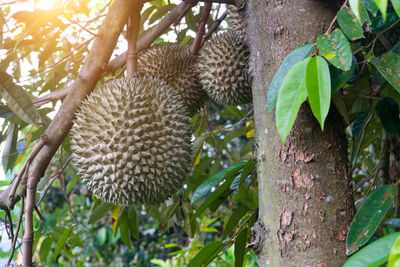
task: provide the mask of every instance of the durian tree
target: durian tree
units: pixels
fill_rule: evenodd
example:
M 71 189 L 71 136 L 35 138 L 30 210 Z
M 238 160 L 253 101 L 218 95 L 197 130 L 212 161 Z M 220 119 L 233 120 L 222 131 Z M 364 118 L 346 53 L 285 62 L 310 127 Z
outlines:
M 13 260 L 25 266 L 234 266 L 379 266 L 387 261 L 394 266 L 397 258 L 399 217 L 398 181 L 400 169 L 399 69 L 399 0 L 335 1 L 248 1 L 240 0 L 190 1 L 130 0 L 98 1 L 16 1 L 0 3 L 1 49 L 0 76 L 3 155 L 2 163 L 6 178 L 0 196 L 0 207 L 5 229 L 11 241 L 8 251 L 1 251 L 10 264 Z

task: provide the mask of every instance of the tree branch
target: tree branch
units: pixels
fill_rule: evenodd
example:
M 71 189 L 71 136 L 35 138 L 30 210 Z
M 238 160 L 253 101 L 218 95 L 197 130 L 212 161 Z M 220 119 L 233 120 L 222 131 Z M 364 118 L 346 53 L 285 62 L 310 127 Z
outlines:
M 128 37 L 128 49 L 126 59 L 126 63 L 127 77 L 133 77 L 137 72 L 137 60 L 138 58 L 137 43 L 140 27 L 140 13 L 144 3 L 140 3 L 140 0 L 137 0 L 132 11 L 132 15 L 128 18 L 128 31 L 127 29 Z
M 46 130 L 45 135 L 48 136 L 48 140 L 31 164 L 27 184 L 27 202 L 25 214 L 25 232 L 23 240 L 23 266 L 32 266 L 33 225 L 32 217 L 35 204 L 35 197 L 37 184 L 44 173 L 53 156 L 71 128 L 74 115 L 82 100 L 93 90 L 102 74 L 105 70 L 107 63 L 113 51 L 123 27 L 126 24 L 129 12 L 132 8 L 132 0 L 116 0 L 110 9 L 102 25 L 84 64 L 79 73 L 78 78 L 73 84 L 71 89 L 52 122 Z
M 191 49 L 190 51 L 192 55 L 197 55 L 200 49 L 202 44 L 202 40 L 205 33 L 205 27 L 211 11 L 212 3 L 213 2 L 208 2 L 204 4 L 204 8 L 202 16 L 198 26 L 198 28 L 195 39 L 191 47 Z

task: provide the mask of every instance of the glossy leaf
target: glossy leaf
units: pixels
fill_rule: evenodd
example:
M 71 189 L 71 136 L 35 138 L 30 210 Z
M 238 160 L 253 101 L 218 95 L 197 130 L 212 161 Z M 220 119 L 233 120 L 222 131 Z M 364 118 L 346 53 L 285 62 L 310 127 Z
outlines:
M 396 195 L 397 191 L 396 187 L 389 185 L 385 185 L 377 188 L 365 199 L 354 217 L 349 230 L 346 242 L 346 251 L 348 255 L 352 254 L 358 250 L 363 245 L 367 242 L 374 233 L 384 218 L 387 212 L 391 206 Z
M 325 35 L 320 35 L 317 39 L 317 45 L 320 51 L 326 59 L 336 67 L 345 71 L 350 70 L 352 62 L 352 53 L 350 45 L 346 37 L 341 30 L 337 28 L 331 34 Z
M 363 6 L 367 8 L 371 13 L 374 16 L 376 16 L 379 9 L 376 5 L 374 1 L 375 0 L 362 0 L 361 2 Z
M 391 26 L 398 21 L 399 17 L 398 16 L 395 12 L 388 12 L 387 15 L 386 19 L 383 19 L 382 15 L 376 17 L 371 20 L 371 25 L 373 34 L 374 33 L 379 33 L 383 31 L 388 29 Z
M 337 14 L 337 20 L 340 27 L 346 35 L 350 40 L 356 40 L 364 37 L 363 32 L 363 30 L 360 23 L 355 16 L 353 12 L 350 8 L 342 8 L 344 9 L 339 10 Z
M 399 267 L 400 265 L 400 237 L 398 237 L 395 242 L 390 252 L 388 264 L 387 266 L 390 267 Z
M 101 218 L 106 214 L 112 209 L 113 209 L 115 205 L 110 203 L 105 202 L 101 202 L 100 204 L 91 211 L 89 219 L 89 224 L 92 224 Z
M 308 58 L 299 62 L 294 65 L 287 74 L 284 79 L 278 95 L 276 113 L 276 123 L 278 130 L 280 136 L 283 144 L 288 135 L 294 123 L 301 105 L 305 101 L 307 97 L 307 92 L 305 80 L 305 76 L 308 62 L 310 58 Z
M 242 267 L 246 250 L 246 242 L 248 229 L 249 228 L 245 227 L 239 233 L 236 238 L 235 243 L 234 253 L 235 257 L 235 267 Z
M 117 205 L 113 208 L 112 213 L 112 229 L 114 236 L 116 233 L 120 222 L 119 221 L 119 220 L 121 212 L 121 208 L 123 208 L 119 205 Z
M 288 55 L 284 60 L 275 74 L 268 89 L 267 104 L 267 113 L 271 112 L 275 108 L 279 92 L 284 79 L 294 64 L 310 56 L 314 49 L 314 44 L 306 44 L 298 47 L 290 53 Z
M 192 258 L 187 267 L 196 267 L 207 266 L 218 254 L 223 248 L 224 247 L 223 243 L 219 240 L 216 240 L 211 242 L 202 249 L 196 256 Z
M 371 60 L 372 64 L 376 67 L 379 72 L 400 94 L 400 55 L 396 53 L 392 52 L 389 52 L 384 54 L 379 57 L 375 57 Z
M 64 246 L 68 238 L 72 232 L 72 227 L 68 227 L 70 228 L 66 228 L 58 240 L 53 254 L 53 259 L 56 260 L 59 253 Z
M 386 19 L 386 14 L 388 3 L 389 0 L 374 0 L 374 1 L 378 7 L 380 11 L 381 12 L 384 19 Z
M 191 203 L 193 203 L 200 198 L 206 194 L 214 187 L 224 179 L 233 175 L 237 174 L 246 164 L 246 162 L 238 162 L 225 169 L 214 175 L 201 184 L 196 190 L 193 195 Z
M 235 190 L 236 192 L 239 188 L 240 182 L 244 180 L 255 168 L 255 163 L 253 159 L 250 159 L 246 164 L 244 167 L 242 172 L 241 175 L 236 177 L 232 183 L 230 187 L 231 190 Z
M 6 72 L 0 71 L 0 93 L 2 97 L 5 101 L 10 110 L 14 112 L 17 116 L 26 122 L 34 125 L 39 126 L 42 122 L 42 121 L 38 112 L 34 106 L 31 99 L 22 87 L 18 86 L 14 84 L 12 76 L 8 75 Z
M 345 263 L 342 267 L 378 267 L 388 261 L 391 249 L 396 240 L 400 235 L 400 231 L 383 237 L 369 244 L 358 252 L 351 256 Z
M 393 227 L 398 228 L 400 227 L 400 218 L 392 218 L 384 222 L 385 225 Z
M 400 137 L 400 127 L 399 108 L 399 104 L 395 102 L 392 98 L 387 97 L 383 97 L 385 98 L 380 99 L 377 105 L 377 114 L 386 132 L 387 132 L 394 135 L 399 135 Z
M 306 75 L 306 85 L 308 97 L 312 112 L 319 122 L 322 130 L 324 127 L 324 123 L 329 111 L 331 99 L 331 84 L 330 77 L 329 68 L 328 64 L 324 58 L 317 56 L 310 59 L 307 66 Z
M 52 245 L 52 241 L 51 237 L 47 236 L 49 237 L 44 238 L 40 244 L 39 255 L 40 261 L 43 262 L 45 261 L 50 251 L 51 245 Z

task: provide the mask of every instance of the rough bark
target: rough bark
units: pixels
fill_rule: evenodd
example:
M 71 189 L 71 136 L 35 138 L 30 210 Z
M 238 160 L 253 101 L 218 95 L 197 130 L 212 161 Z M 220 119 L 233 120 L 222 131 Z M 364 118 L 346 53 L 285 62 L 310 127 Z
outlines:
M 267 91 L 274 74 L 287 54 L 301 44 L 315 42 L 316 37 L 327 29 L 335 14 L 335 7 L 329 6 L 328 1 L 306 0 L 268 1 L 250 0 L 247 9 L 247 29 L 254 66 L 253 92 L 257 154 L 257 168 L 259 183 L 260 204 L 259 219 L 264 225 L 265 230 L 256 233 L 264 233 L 263 244 L 258 255 L 260 266 L 341 266 L 346 259 L 345 248 L 346 233 L 354 213 L 354 209 L 347 151 L 347 143 L 342 122 L 336 111 L 332 107 L 322 133 L 317 121 L 313 116 L 307 104 L 303 105 L 284 147 L 276 130 L 274 113 L 267 115 L 266 108 Z

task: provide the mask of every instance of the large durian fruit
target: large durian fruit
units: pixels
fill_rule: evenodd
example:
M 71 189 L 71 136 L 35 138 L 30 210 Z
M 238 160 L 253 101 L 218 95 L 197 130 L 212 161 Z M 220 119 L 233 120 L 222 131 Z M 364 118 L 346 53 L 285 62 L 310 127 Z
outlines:
M 148 76 L 151 76 L 166 82 L 176 90 L 183 98 L 189 110 L 189 115 L 192 115 L 197 112 L 204 104 L 207 99 L 207 94 L 202 88 L 196 68 L 196 57 L 190 54 L 188 47 L 170 44 L 172 45 L 161 45 L 155 46 L 139 54 L 138 63 L 138 72 Z
M 252 100 L 251 88 L 249 74 L 249 62 L 250 52 L 245 35 L 240 31 L 233 31 L 231 30 L 215 36 L 203 45 L 200 51 L 198 63 L 198 69 L 201 82 L 209 97 L 218 103 L 230 105 L 234 105 L 250 103 Z
M 228 23 L 232 30 L 244 31 L 244 25 L 241 17 L 235 5 L 228 5 L 227 8 L 227 17 Z
M 187 110 L 181 97 L 167 83 L 151 78 L 124 78 L 110 81 L 102 87 L 96 88 L 92 94 L 82 103 L 80 108 L 77 112 L 71 132 L 74 164 L 87 187 L 97 197 L 111 203 L 126 205 L 133 203 L 153 204 L 166 200 L 182 186 L 190 164 L 191 148 L 191 128 L 187 114 Z

